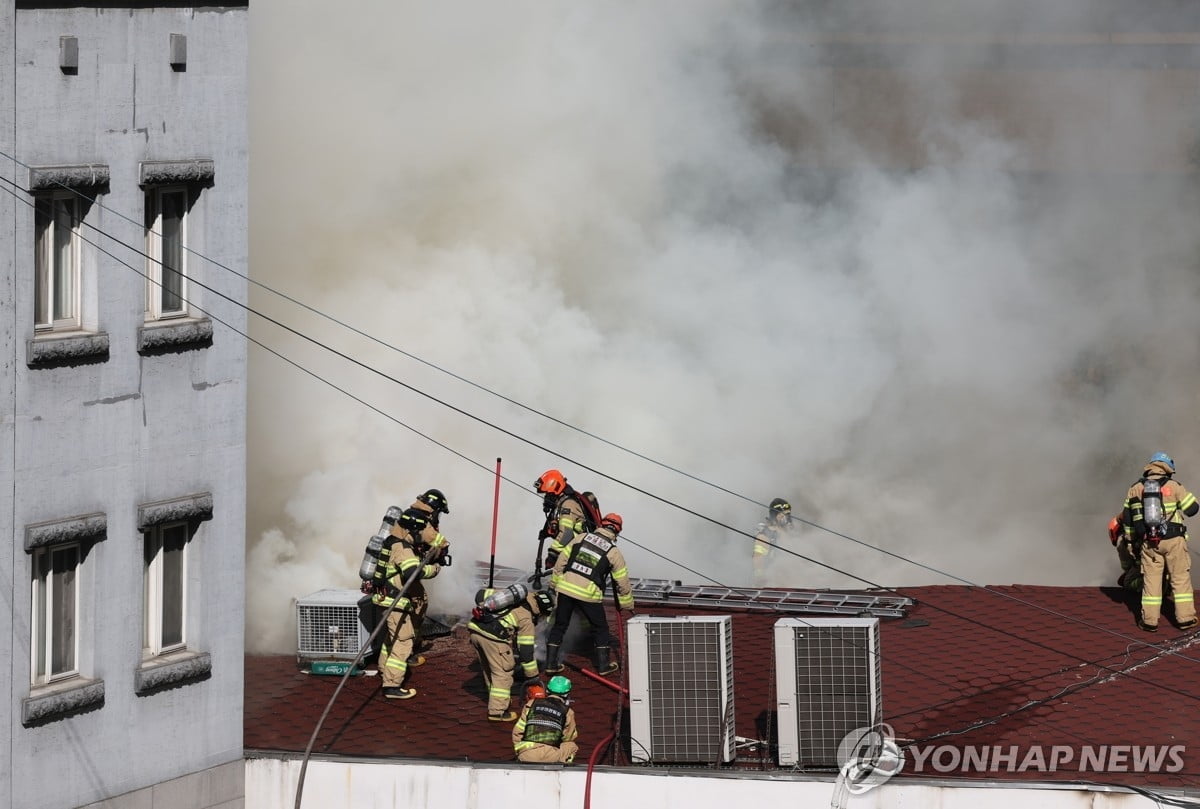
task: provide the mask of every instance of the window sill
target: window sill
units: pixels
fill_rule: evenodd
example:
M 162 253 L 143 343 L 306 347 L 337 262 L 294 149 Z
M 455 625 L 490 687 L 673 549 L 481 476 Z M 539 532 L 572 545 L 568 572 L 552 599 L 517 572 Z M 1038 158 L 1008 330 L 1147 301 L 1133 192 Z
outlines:
M 28 726 L 64 717 L 84 710 L 102 705 L 104 701 L 104 681 L 79 677 L 31 688 L 30 696 L 22 701 L 22 724 Z
M 135 670 L 135 692 L 141 695 L 153 692 L 165 687 L 208 677 L 211 673 L 211 655 L 206 652 L 199 652 L 185 649 L 150 658 Z
M 105 332 L 44 332 L 27 341 L 27 365 L 32 368 L 66 366 L 107 361 L 109 354 L 109 335 Z
M 180 318 L 171 320 L 153 321 L 139 328 L 138 333 L 138 353 L 144 355 L 149 355 L 205 348 L 211 346 L 213 334 L 212 320 L 206 318 Z

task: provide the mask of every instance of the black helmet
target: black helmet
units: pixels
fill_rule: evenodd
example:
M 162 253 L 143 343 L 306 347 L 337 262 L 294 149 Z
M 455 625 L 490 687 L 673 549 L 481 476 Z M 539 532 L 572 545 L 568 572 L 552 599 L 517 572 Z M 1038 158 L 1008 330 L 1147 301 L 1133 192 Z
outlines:
M 774 498 L 769 505 L 769 510 L 773 513 L 786 513 L 790 514 L 791 510 L 791 506 L 789 502 L 782 498 Z
M 430 489 L 416 498 L 418 501 L 424 503 L 432 508 L 435 512 L 439 512 L 449 515 L 448 505 L 444 494 L 439 489 Z

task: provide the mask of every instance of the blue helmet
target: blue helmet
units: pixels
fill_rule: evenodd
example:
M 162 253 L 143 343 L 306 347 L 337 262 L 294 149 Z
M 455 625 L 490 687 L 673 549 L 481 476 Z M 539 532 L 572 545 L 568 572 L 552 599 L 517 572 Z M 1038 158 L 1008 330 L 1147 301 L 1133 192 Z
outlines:
M 1155 452 L 1150 459 L 1150 463 L 1161 462 L 1165 464 L 1170 468 L 1172 472 L 1175 471 L 1175 464 L 1172 458 L 1165 453 L 1161 452 Z

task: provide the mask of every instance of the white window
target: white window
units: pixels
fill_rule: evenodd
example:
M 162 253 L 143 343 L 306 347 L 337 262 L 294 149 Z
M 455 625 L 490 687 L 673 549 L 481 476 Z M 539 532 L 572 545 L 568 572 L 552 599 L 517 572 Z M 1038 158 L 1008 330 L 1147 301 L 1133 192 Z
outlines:
M 32 613 L 31 676 L 33 685 L 40 685 L 77 674 L 79 609 L 78 574 L 81 550 L 77 543 L 40 548 L 33 553 Z
M 145 656 L 154 656 L 185 647 L 186 566 L 189 526 L 185 521 L 154 526 L 145 532 L 144 606 L 143 648 Z
M 189 198 L 187 186 L 163 186 L 150 188 L 146 193 L 145 214 L 147 237 L 148 270 L 147 299 L 147 320 L 187 316 L 187 215 Z
M 38 195 L 35 204 L 35 330 L 41 331 L 78 329 L 80 324 L 80 236 L 79 232 L 80 212 L 79 198 L 70 192 L 56 192 Z

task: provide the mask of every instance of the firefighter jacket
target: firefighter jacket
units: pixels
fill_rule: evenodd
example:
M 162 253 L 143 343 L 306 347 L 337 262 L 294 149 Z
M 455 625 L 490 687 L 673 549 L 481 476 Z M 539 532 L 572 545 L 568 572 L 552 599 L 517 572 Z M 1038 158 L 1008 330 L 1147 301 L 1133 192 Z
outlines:
M 790 517 L 782 523 L 770 516 L 767 521 L 758 524 L 758 530 L 754 537 L 754 556 L 759 557 L 768 556 L 783 537 L 791 535 L 795 530 Z
M 562 742 L 575 741 L 578 735 L 574 712 L 560 695 L 551 694 L 545 697 L 533 700 L 526 704 L 512 731 L 513 751 L 519 753 L 538 744 L 558 747 Z
M 1132 542 L 1140 543 L 1144 538 L 1146 529 L 1143 517 L 1143 479 L 1150 478 L 1158 480 L 1161 485 L 1162 502 L 1167 522 L 1166 538 L 1187 535 L 1183 517 L 1195 516 L 1200 510 L 1200 504 L 1191 492 L 1179 482 L 1171 479 L 1172 471 L 1168 465 L 1155 460 L 1144 468 L 1142 477 L 1129 488 L 1123 511 L 1124 530 L 1126 538 Z
M 599 603 L 603 601 L 609 578 L 615 583 L 618 595 L 618 604 L 621 609 L 633 610 L 634 603 L 625 560 L 616 545 L 617 538 L 615 532 L 605 527 L 592 532 L 576 535 L 554 564 L 551 585 L 559 594 L 568 596 L 584 602 Z
M 587 531 L 587 521 L 585 508 L 581 500 L 581 495 L 569 488 L 558 497 L 547 510 L 547 518 L 541 534 L 552 539 L 547 555 L 548 564 L 553 565 L 573 536 Z
M 484 612 L 479 618 L 473 617 L 467 626 L 468 631 L 497 642 L 515 645 L 516 654 L 526 678 L 538 677 L 538 668 L 535 656 L 535 616 L 537 609 L 531 592 L 524 601 L 509 609 L 499 613 Z
M 372 597 L 372 603 L 385 608 L 396 602 L 398 593 L 407 581 L 419 573 L 419 577 L 397 604 L 397 609 L 407 609 L 411 600 L 423 599 L 426 595 L 421 580 L 435 578 L 438 574 L 441 565 L 432 563 L 421 566 L 421 559 L 428 548 L 445 548 L 449 541 L 435 528 L 431 519 L 421 531 L 415 533 L 396 525 L 391 528 L 392 542 L 386 543 L 380 552 L 379 564 L 384 566 L 385 591 L 375 593 Z M 422 511 L 432 516 L 434 510 L 424 503 L 417 501 L 410 508 Z

